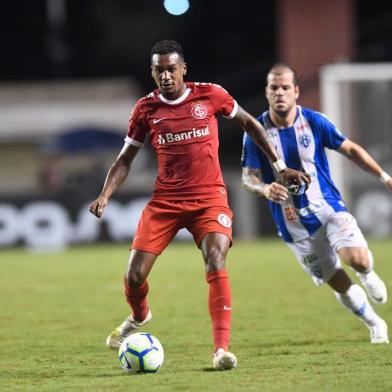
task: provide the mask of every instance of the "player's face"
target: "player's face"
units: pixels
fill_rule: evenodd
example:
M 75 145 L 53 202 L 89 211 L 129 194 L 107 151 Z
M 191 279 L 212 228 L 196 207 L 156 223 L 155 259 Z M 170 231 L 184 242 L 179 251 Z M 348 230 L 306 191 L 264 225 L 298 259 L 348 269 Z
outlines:
M 299 95 L 299 90 L 298 85 L 295 85 L 293 81 L 293 73 L 289 70 L 284 71 L 277 73 L 270 73 L 267 78 L 266 97 L 268 101 L 270 108 L 277 114 L 284 117 L 288 115 L 295 105 Z
M 186 74 L 186 65 L 180 56 L 176 53 L 172 53 L 163 55 L 155 54 L 152 57 L 152 76 L 159 89 L 164 97 L 173 100 L 179 98 L 185 91 L 186 87 L 184 81 L 184 77 Z

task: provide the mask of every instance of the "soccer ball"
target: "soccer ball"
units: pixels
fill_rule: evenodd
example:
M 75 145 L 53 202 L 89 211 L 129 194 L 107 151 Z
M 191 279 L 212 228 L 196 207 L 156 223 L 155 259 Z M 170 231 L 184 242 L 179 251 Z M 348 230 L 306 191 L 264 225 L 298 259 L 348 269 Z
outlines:
M 133 374 L 136 373 L 155 373 L 159 370 L 163 363 L 164 357 L 164 351 L 162 346 L 158 339 L 149 333 L 135 333 L 128 336 L 122 343 L 119 349 L 118 357 L 122 367 L 125 372 Z

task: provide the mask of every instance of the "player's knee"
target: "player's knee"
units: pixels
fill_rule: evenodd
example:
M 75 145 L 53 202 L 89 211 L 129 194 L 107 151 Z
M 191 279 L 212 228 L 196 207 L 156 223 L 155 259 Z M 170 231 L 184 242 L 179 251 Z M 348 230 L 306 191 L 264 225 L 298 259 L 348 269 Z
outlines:
M 368 269 L 369 265 L 369 260 L 368 253 L 367 249 L 363 248 L 364 249 L 361 248 L 357 249 L 353 249 L 345 254 L 344 261 L 356 270 L 360 271 Z
M 138 287 L 143 284 L 146 278 L 143 273 L 139 270 L 132 268 L 128 270 L 126 276 L 127 282 L 130 287 Z
M 209 271 L 214 271 L 219 270 L 225 268 L 225 264 L 226 252 L 224 252 L 218 248 L 213 248 L 209 250 L 208 251 L 205 256 L 205 262 Z

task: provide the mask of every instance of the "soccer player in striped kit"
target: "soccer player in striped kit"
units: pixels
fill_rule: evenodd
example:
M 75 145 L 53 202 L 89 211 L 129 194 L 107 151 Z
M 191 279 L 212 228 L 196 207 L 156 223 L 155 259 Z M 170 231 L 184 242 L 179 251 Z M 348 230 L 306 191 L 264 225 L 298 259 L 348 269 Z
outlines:
M 90 206 L 90 211 L 100 218 L 109 199 L 127 177 L 133 160 L 147 137 L 156 155 L 158 166 L 158 173 L 152 198 L 143 211 L 132 244 L 128 268 L 124 281 L 125 295 L 133 313 L 107 337 L 106 344 L 116 349 L 126 337 L 151 320 L 151 312 L 147 300 L 148 288 L 147 277 L 156 260 L 181 228 L 187 228 L 193 236 L 196 245 L 200 248 L 205 265 L 206 280 L 209 285 L 209 298 L 208 305 L 212 323 L 214 349 L 213 354 L 213 369 L 228 370 L 237 366 L 236 356 L 228 351 L 231 325 L 231 297 L 230 286 L 225 266 L 225 259 L 232 242 L 232 212 L 228 205 L 226 189 L 219 164 L 218 149 L 219 144 L 217 116 L 224 116 L 233 120 L 246 130 L 269 158 L 277 171 L 291 183 L 309 182 L 308 176 L 287 167 L 268 142 L 258 121 L 240 107 L 230 94 L 220 86 L 210 83 L 184 82 L 187 68 L 181 46 L 177 42 L 165 40 L 157 43 L 151 50 L 151 64 L 152 76 L 158 88 L 137 102 L 131 113 L 124 147 L 109 171 L 101 194 Z
M 246 189 L 269 200 L 269 205 L 280 236 L 288 245 L 305 271 L 309 273 L 317 285 L 327 282 L 334 292 L 339 302 L 365 323 L 369 330 L 371 343 L 389 343 L 387 323 L 378 316 L 368 301 L 366 293 L 359 284 L 354 284 L 341 265 L 340 259 L 353 268 L 370 298 L 378 305 L 387 302 L 387 291 L 384 283 L 374 271 L 373 257 L 354 217 L 348 212 L 344 202 L 331 178 L 325 148 L 336 150 L 384 183 L 388 190 L 392 191 L 392 179 L 361 146 L 346 138 L 326 116 L 318 112 L 296 105 L 299 94 L 299 88 L 295 71 L 286 64 L 278 63 L 271 68 L 267 76 L 266 95 L 270 109 L 258 117 L 279 155 L 284 159 L 287 166 L 307 172 L 311 177 L 312 182 L 307 190 L 298 187 L 290 190 L 281 180 L 264 155 L 245 133 L 244 138 L 242 159 L 243 173 L 242 177 L 243 185 Z

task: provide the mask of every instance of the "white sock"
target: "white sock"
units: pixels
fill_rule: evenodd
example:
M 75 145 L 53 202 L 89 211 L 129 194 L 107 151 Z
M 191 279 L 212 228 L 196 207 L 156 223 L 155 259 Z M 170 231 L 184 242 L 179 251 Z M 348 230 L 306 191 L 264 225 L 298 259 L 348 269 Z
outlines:
M 341 304 L 351 311 L 368 326 L 374 326 L 378 322 L 379 318 L 368 301 L 365 291 L 357 284 L 352 284 L 345 294 L 341 294 L 334 291 L 336 297 Z

